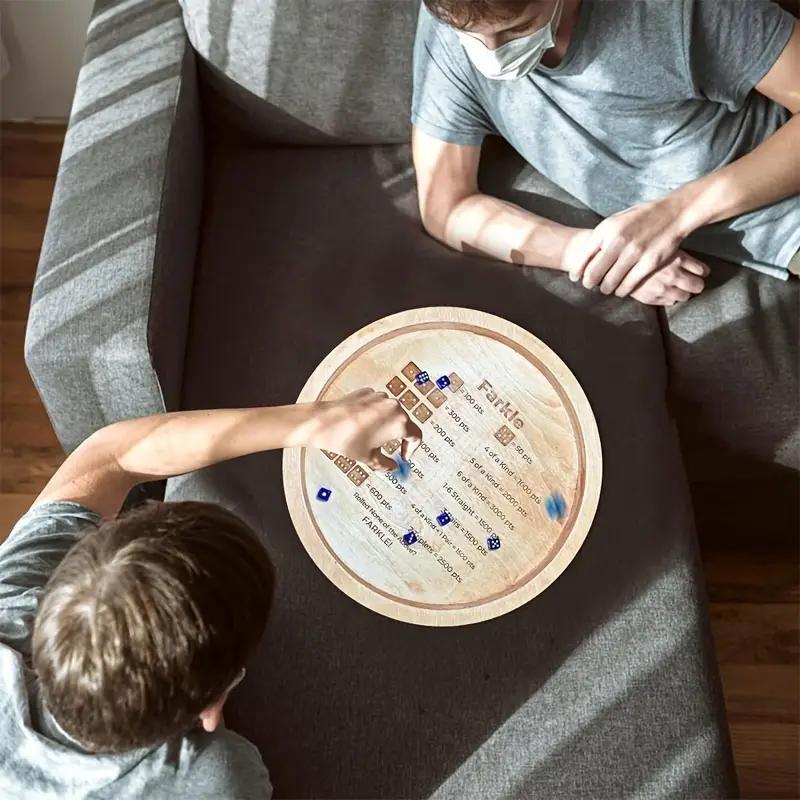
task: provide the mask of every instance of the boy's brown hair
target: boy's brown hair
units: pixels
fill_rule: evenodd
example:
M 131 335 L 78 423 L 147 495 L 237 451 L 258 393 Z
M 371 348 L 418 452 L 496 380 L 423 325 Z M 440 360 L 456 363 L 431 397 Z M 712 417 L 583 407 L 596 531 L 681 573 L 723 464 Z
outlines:
M 491 23 L 504 22 L 518 17 L 533 0 L 424 0 L 425 4 L 434 16 L 447 24 L 457 28 L 463 29 L 480 22 Z
M 156 744 L 193 726 L 200 712 L 217 700 L 233 682 L 264 631 L 271 601 L 274 574 L 268 556 L 253 532 L 240 518 L 216 505 L 197 502 L 149 503 L 127 514 L 103 523 L 72 548 L 52 575 L 44 591 L 33 629 L 33 663 L 47 707 L 66 732 L 94 752 L 117 752 Z

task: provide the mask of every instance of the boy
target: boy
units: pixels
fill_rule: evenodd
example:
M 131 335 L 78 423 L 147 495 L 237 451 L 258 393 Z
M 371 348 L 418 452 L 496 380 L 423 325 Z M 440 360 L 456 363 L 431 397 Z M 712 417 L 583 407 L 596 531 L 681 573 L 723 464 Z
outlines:
M 267 798 L 271 792 L 268 773 L 256 748 L 222 727 L 222 709 L 228 694 L 244 676 L 244 664 L 261 636 L 267 620 L 273 579 L 270 563 L 255 534 L 233 514 L 207 503 L 151 503 L 115 519 L 129 491 L 138 483 L 173 476 L 253 452 L 283 447 L 306 446 L 330 449 L 377 468 L 395 469 L 395 462 L 380 452 L 382 443 L 400 438 L 405 459 L 420 442 L 420 431 L 392 398 L 365 388 L 338 401 L 269 408 L 181 412 L 115 423 L 95 433 L 69 456 L 0 549 L 0 796 L 11 798 Z
M 800 265 L 800 22 L 768 0 L 423 0 L 414 54 L 413 148 L 423 224 L 430 234 L 456 249 L 484 254 L 515 263 L 561 269 L 588 287 L 662 306 L 685 300 L 703 289 L 708 266 L 679 249 L 683 245 L 785 278 Z M 536 169 L 605 218 L 593 231 L 559 225 L 478 191 L 477 171 L 482 139 L 488 134 L 500 134 Z

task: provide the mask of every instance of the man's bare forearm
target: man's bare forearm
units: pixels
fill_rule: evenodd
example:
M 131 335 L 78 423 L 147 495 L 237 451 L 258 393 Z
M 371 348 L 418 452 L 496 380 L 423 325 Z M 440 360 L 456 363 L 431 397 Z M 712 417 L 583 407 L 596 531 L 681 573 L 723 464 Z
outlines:
M 676 204 L 678 223 L 684 236 L 700 227 L 733 217 L 800 193 L 800 114 L 796 115 L 752 151 L 718 170 L 677 189 L 664 200 Z
M 441 141 L 415 127 L 412 132 L 412 150 L 417 177 L 420 212 L 424 226 L 432 236 L 458 251 L 486 255 L 505 262 L 565 270 L 565 257 L 570 244 L 580 231 L 543 218 L 510 203 L 482 193 L 478 189 L 477 177 L 481 146 L 458 145 Z
M 677 211 L 679 229 L 689 232 L 705 225 L 721 221 L 779 201 L 800 194 L 800 21 L 795 21 L 792 33 L 781 54 L 755 87 L 756 91 L 788 110 L 794 116 L 749 153 L 711 173 L 678 189 L 666 198 Z
M 439 224 L 427 225 L 429 232 L 454 249 L 467 253 L 487 255 L 509 263 L 563 270 L 568 249 L 580 229 L 569 227 L 538 216 L 508 202 L 480 193 L 475 193 L 461 200 L 440 217 Z

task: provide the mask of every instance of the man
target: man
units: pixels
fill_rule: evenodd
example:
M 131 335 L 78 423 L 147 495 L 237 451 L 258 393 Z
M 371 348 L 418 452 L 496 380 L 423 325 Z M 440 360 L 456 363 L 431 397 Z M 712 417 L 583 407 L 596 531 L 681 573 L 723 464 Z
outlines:
M 770 0 L 423 0 L 414 54 L 413 148 L 423 224 L 430 234 L 455 249 L 486 254 L 510 262 L 563 270 L 586 287 L 659 305 L 672 305 L 702 291 L 709 267 L 683 250 L 683 246 L 741 263 L 782 278 L 800 269 L 800 23 Z M 479 192 L 477 174 L 481 143 L 487 134 L 501 135 L 535 168 L 605 218 L 594 230 L 570 228 Z
M 273 580 L 270 562 L 255 534 L 235 515 L 209 503 L 152 503 L 117 518 L 122 503 L 135 484 L 184 473 L 245 454 L 282 447 L 307 446 L 331 449 L 377 468 L 395 469 L 395 462 L 381 452 L 381 443 L 400 438 L 406 459 L 420 440 L 420 432 L 393 398 L 364 389 L 338 401 L 281 407 L 183 412 L 118 422 L 95 433 L 71 454 L 0 548 L 0 791 L 2 798 L 267 798 L 271 790 L 268 773 L 255 746 L 222 727 L 222 709 L 229 693 L 244 676 L 244 664 L 260 639 L 267 621 Z

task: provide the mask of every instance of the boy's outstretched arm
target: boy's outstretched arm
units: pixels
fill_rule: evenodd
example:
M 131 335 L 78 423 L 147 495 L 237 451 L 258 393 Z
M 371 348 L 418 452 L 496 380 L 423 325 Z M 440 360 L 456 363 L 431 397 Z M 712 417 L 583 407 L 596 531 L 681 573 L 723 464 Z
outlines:
M 374 468 L 395 469 L 395 462 L 380 452 L 381 446 L 392 439 L 402 439 L 402 456 L 408 458 L 421 441 L 421 431 L 409 418 L 395 400 L 369 389 L 361 389 L 340 400 L 275 407 L 176 412 L 118 422 L 97 431 L 80 445 L 64 462 L 33 504 L 61 500 L 75 501 L 105 517 L 117 515 L 129 491 L 139 483 L 183 474 L 223 461 L 251 453 L 287 447 L 306 446 L 328 449 L 365 463 Z

